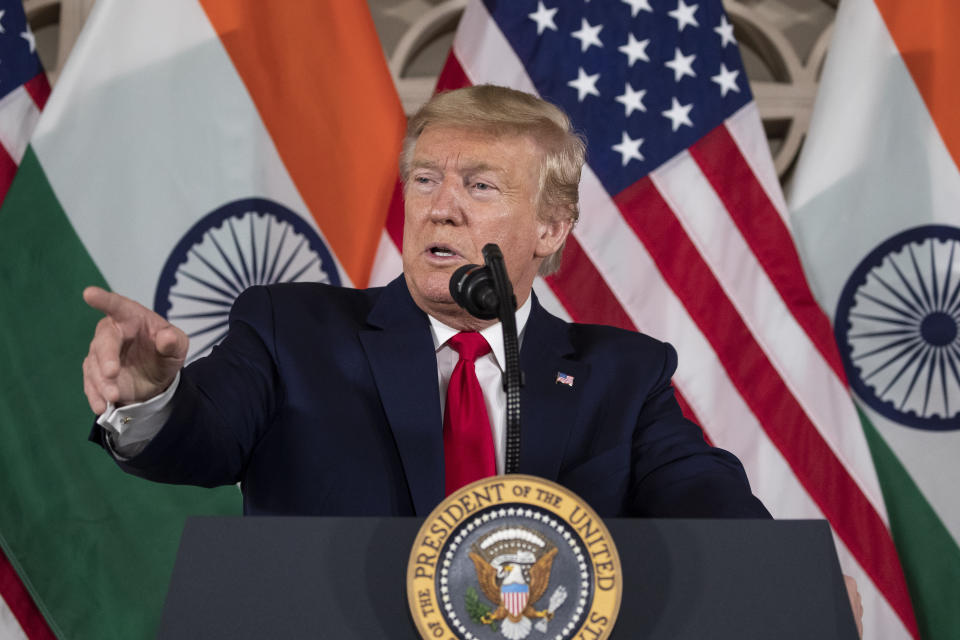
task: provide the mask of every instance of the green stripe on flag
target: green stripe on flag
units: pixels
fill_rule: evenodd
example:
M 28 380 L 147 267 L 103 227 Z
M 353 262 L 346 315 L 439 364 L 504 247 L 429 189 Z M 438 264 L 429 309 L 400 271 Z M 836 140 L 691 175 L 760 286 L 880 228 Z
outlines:
M 0 211 L 0 364 L 4 369 L 0 401 L 0 542 L 57 634 L 63 638 L 107 640 L 152 637 L 155 633 L 185 516 L 193 514 L 238 515 L 241 499 L 235 487 L 212 490 L 154 484 L 124 474 L 99 447 L 86 441 L 93 418 L 82 391 L 81 364 L 99 314 L 85 306 L 80 295 L 84 285 L 106 285 L 61 208 L 31 147 Z
M 923 640 L 955 640 L 960 629 L 960 548 L 924 497 L 899 460 L 867 417 L 858 407 L 861 422 L 874 460 L 888 512 L 893 539 L 898 550 Z

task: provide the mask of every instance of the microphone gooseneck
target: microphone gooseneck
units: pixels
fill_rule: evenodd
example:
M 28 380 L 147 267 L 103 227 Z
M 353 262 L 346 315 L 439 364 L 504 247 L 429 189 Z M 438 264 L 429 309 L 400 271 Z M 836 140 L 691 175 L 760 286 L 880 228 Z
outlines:
M 519 363 L 519 351 L 515 316 L 516 300 L 506 269 L 502 253 L 496 244 L 491 243 L 483 246 L 484 266 L 469 264 L 458 268 L 451 277 L 449 288 L 454 301 L 472 315 L 481 319 L 499 318 L 504 338 L 505 360 L 505 372 L 503 384 L 507 399 L 505 450 L 504 473 L 517 473 L 519 469 L 520 449 L 520 389 L 523 384 L 523 378 Z

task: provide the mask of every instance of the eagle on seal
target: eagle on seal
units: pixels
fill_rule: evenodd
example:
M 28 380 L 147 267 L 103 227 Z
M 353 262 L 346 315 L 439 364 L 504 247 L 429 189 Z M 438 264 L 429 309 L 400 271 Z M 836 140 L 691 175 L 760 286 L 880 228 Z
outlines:
M 552 619 L 553 613 L 546 609 L 537 612 L 533 605 L 543 596 L 548 586 L 553 562 L 558 550 L 553 547 L 537 559 L 529 568 L 529 585 L 524 574 L 523 568 L 520 564 L 509 562 L 499 566 L 494 566 L 473 550 L 468 554 L 473 562 L 479 583 L 484 594 L 497 608 L 481 617 L 481 624 L 488 624 L 502 619 L 501 628 L 502 634 L 511 640 L 520 640 L 528 635 L 532 625 L 530 618 L 541 618 Z

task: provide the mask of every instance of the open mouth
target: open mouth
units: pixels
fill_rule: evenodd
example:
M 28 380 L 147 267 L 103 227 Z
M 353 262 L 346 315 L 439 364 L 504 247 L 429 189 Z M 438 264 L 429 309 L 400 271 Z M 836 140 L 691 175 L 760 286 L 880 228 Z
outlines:
M 458 254 L 454 251 L 448 247 L 441 245 L 437 245 L 429 248 L 429 252 L 433 255 L 439 257 L 456 257 Z

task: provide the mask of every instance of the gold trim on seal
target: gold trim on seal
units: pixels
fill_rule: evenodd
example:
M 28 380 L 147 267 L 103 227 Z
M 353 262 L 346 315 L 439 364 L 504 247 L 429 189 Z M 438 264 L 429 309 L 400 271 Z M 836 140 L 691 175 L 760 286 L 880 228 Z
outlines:
M 583 638 L 587 640 L 605 640 L 611 632 L 620 607 L 622 591 L 622 571 L 615 544 L 605 525 L 589 505 L 575 494 L 554 482 L 528 475 L 511 474 L 491 477 L 472 483 L 451 494 L 433 510 L 419 530 L 409 557 L 406 582 L 409 610 L 416 626 L 423 639 L 454 640 L 468 637 L 460 629 L 451 627 L 444 605 L 452 599 L 464 598 L 464 594 L 439 592 L 447 586 L 443 553 L 457 551 L 456 562 L 478 577 L 466 598 L 474 601 L 466 606 L 486 612 L 474 621 L 489 626 L 490 633 L 470 632 L 469 638 Z M 556 546 L 538 541 L 538 527 L 555 538 L 559 530 L 567 533 L 566 540 L 580 562 L 589 566 L 590 581 L 565 586 L 548 584 L 552 564 L 557 554 Z M 532 512 L 537 515 L 526 524 L 498 528 L 488 522 L 503 514 L 509 510 L 512 523 Z M 468 549 L 454 546 L 477 526 L 492 530 Z M 546 630 L 545 626 L 567 597 L 566 624 Z M 582 588 L 592 596 L 572 623 L 568 612 L 579 606 L 580 598 L 568 590 Z M 516 583 L 522 598 L 501 598 L 498 584 Z M 485 594 L 490 606 L 478 605 Z M 540 632 L 533 634 L 532 624 L 536 623 Z M 500 556 L 491 561 L 499 548 Z

